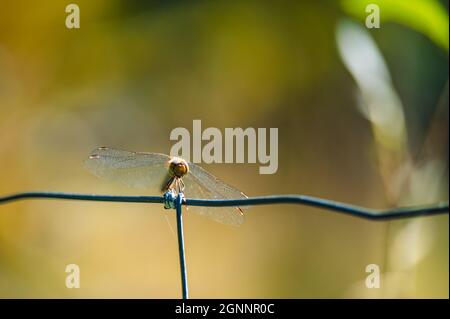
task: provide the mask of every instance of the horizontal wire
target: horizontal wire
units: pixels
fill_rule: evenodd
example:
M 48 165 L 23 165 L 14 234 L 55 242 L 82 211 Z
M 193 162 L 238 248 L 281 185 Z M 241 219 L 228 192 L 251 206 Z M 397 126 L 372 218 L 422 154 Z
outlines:
M 199 206 L 214 207 L 268 205 L 275 204 L 297 204 L 321 208 L 362 218 L 376 220 L 396 219 L 449 213 L 449 206 L 448 202 L 442 202 L 434 205 L 406 207 L 381 210 L 372 209 L 320 198 L 303 195 L 272 195 L 270 196 L 263 196 L 228 200 L 186 199 L 184 204 L 188 206 Z M 161 196 L 126 196 L 110 195 L 88 194 L 53 192 L 27 192 L 23 193 L 18 193 L 6 196 L 0 197 L 0 204 L 3 204 L 14 201 L 30 199 L 60 199 L 111 202 L 146 203 L 164 203 L 164 198 Z
M 12 201 L 22 200 L 27 199 L 59 199 L 78 200 L 91 201 L 114 202 L 119 202 L 142 203 L 163 203 L 163 196 L 127 196 L 111 195 L 89 194 L 70 193 L 56 192 L 25 192 L 23 193 L 18 193 L 2 197 L 0 197 L 0 204 L 6 203 Z

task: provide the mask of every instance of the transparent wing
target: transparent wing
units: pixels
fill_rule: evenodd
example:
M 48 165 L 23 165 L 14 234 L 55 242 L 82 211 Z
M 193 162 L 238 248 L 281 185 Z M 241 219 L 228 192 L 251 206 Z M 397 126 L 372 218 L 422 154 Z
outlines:
M 216 199 L 236 199 L 247 198 L 247 196 L 237 189 L 221 181 L 211 174 L 197 165 L 189 162 L 189 172 L 183 179 L 185 182 L 185 189 L 184 193 L 187 198 Z M 238 226 L 244 222 L 245 218 L 241 207 L 190 207 L 189 210 L 193 210 L 195 212 L 210 218 L 221 223 Z
M 161 193 L 161 187 L 167 180 L 169 156 L 163 154 L 155 153 L 133 152 L 102 147 L 92 150 L 90 157 L 85 161 L 85 165 L 88 170 L 96 176 L 109 181 L 116 181 L 131 187 L 142 188 L 152 188 Z

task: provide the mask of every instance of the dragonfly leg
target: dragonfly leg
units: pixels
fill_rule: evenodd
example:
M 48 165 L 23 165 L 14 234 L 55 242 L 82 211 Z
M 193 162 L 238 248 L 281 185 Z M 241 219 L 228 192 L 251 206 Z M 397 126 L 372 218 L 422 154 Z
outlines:
M 170 190 L 174 188 L 173 183 L 174 185 L 174 181 L 176 184 L 176 178 L 174 177 L 170 177 L 170 178 L 164 186 L 163 185 L 162 191 L 165 192 Z
M 176 180 L 176 184 L 178 195 L 182 196 L 182 202 L 185 203 L 186 201 L 185 196 L 184 198 L 184 193 L 185 185 L 182 179 L 181 178 L 177 178 Z M 187 206 L 186 209 L 188 209 Z
M 185 188 L 185 185 L 182 179 L 181 178 L 177 179 L 179 180 L 179 192 L 183 193 Z

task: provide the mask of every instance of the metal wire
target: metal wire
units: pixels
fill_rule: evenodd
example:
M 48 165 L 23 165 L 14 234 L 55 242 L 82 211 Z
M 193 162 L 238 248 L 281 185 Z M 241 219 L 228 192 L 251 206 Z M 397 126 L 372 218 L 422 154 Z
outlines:
M 183 300 L 188 298 L 188 287 L 185 255 L 182 210 L 182 205 L 195 206 L 208 206 L 213 207 L 236 206 L 264 205 L 275 204 L 297 204 L 316 207 L 361 218 L 376 220 L 382 220 L 434 215 L 448 213 L 449 207 L 448 202 L 427 206 L 408 207 L 383 210 L 376 210 L 324 199 L 302 195 L 279 195 L 255 197 L 235 200 L 214 200 L 192 199 L 185 199 L 182 193 L 175 197 L 171 194 L 166 194 L 163 196 L 126 196 L 70 193 L 52 192 L 28 192 L 13 194 L 8 196 L 0 197 L 0 205 L 14 201 L 29 199 L 62 199 L 92 201 L 115 202 L 144 203 L 164 203 L 165 208 L 173 208 L 175 205 L 177 221 L 178 248 L 179 252 L 182 295 Z M 174 201 L 174 203 L 168 203 L 168 200 Z
M 180 269 L 181 277 L 182 295 L 182 299 L 188 299 L 188 290 L 187 275 L 185 255 L 184 240 L 183 226 L 182 211 L 182 206 L 184 198 L 183 193 L 179 193 L 175 201 L 176 206 L 177 228 L 178 245 L 179 251 Z
M 183 204 L 189 206 L 205 206 L 214 207 L 237 206 L 248 206 L 278 204 L 297 204 L 321 208 L 361 218 L 376 220 L 381 220 L 407 218 L 440 214 L 448 214 L 449 206 L 449 202 L 443 202 L 432 205 L 407 207 L 379 210 L 367 208 L 305 195 L 272 195 L 233 200 L 218 200 L 186 199 Z M 92 201 L 115 202 L 144 203 L 164 203 L 164 198 L 161 196 L 127 196 L 71 193 L 51 192 L 26 192 L 0 197 L 0 204 L 4 204 L 13 201 L 29 199 L 62 199 Z

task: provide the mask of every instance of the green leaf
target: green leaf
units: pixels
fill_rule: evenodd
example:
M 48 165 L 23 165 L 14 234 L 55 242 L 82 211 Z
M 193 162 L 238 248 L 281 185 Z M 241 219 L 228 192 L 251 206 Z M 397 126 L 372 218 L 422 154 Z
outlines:
M 378 5 L 380 9 L 380 19 L 381 23 L 386 22 L 395 22 L 408 27 L 429 37 L 435 44 L 448 51 L 449 47 L 449 25 L 448 14 L 445 8 L 437 0 L 341 0 L 341 7 L 346 13 L 360 19 L 365 20 L 369 14 L 365 10 L 367 5 L 374 4 Z

